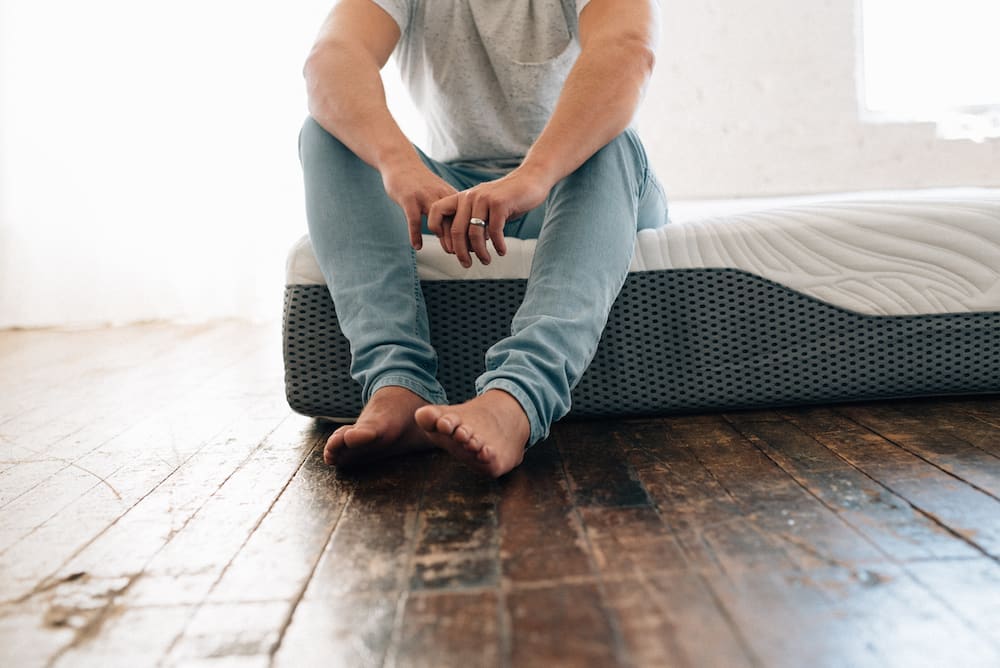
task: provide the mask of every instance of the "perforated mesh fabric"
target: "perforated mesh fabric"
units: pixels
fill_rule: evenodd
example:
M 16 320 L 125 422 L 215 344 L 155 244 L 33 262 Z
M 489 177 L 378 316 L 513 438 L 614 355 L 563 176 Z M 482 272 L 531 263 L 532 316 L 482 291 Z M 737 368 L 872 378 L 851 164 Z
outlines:
M 906 316 L 874 316 L 845 311 L 749 273 L 733 269 L 683 269 L 631 273 L 613 308 L 595 358 L 573 394 L 572 416 L 644 415 L 926 395 L 1000 392 L 1000 313 L 964 313 Z M 349 377 L 350 350 L 336 320 L 333 304 L 325 286 L 288 286 L 285 291 L 284 350 L 287 401 L 295 411 L 311 416 L 352 417 L 360 413 L 360 386 Z M 510 320 L 523 298 L 526 280 L 425 281 L 422 285 L 429 313 L 432 343 L 439 354 L 439 378 L 453 403 L 473 397 L 475 380 L 484 367 L 485 349 L 508 333 Z

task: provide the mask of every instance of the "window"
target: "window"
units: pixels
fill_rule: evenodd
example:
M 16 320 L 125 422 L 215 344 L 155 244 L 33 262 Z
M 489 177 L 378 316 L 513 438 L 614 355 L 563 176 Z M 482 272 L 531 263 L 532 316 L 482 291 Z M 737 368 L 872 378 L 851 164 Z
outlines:
M 860 94 L 863 118 L 878 122 L 936 122 L 941 136 L 948 138 L 965 138 L 981 141 L 988 137 L 1000 137 L 1000 2 L 993 0 L 861 0 L 861 77 Z

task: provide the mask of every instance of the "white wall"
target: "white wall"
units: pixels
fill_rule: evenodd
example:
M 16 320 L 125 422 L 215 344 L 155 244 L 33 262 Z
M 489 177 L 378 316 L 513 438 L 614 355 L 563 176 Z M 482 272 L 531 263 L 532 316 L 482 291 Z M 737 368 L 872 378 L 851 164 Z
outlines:
M 0 326 L 76 325 L 164 318 L 199 319 L 222 316 L 276 317 L 280 310 L 285 248 L 305 229 L 296 136 L 306 111 L 300 69 L 319 23 L 334 1 L 194 0 L 154 3 L 137 0 L 0 0 Z M 1000 185 L 1000 142 L 937 141 L 931 126 L 871 126 L 858 123 L 855 96 L 854 0 L 664 1 L 664 26 L 658 68 L 639 121 L 660 178 L 674 199 L 958 184 Z
M 221 316 L 261 316 L 280 313 L 284 250 L 305 229 L 296 138 L 306 113 L 300 68 L 331 0 L 301 0 L 285 3 L 257 0 L 176 0 L 159 4 L 141 0 L 0 0 L 0 326 L 103 323 L 163 318 L 200 319 Z
M 752 3 L 733 0 L 662 2 L 664 22 L 656 74 L 640 118 L 640 129 L 651 151 L 653 162 L 670 196 L 682 199 L 953 185 L 1000 185 L 1000 139 L 981 143 L 936 139 L 933 124 L 866 124 L 858 119 L 855 0 L 758 0 Z

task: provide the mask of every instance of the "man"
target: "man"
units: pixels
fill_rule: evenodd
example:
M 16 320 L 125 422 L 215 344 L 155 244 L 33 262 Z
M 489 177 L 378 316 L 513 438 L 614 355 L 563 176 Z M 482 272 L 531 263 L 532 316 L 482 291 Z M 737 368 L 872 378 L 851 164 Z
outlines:
M 345 466 L 436 446 L 495 478 L 521 463 L 525 448 L 547 436 L 550 424 L 570 411 L 570 393 L 589 364 L 632 259 L 637 230 L 666 223 L 666 202 L 631 124 L 653 66 L 659 6 L 652 0 L 341 0 L 329 15 L 305 66 L 310 113 L 300 137 L 310 236 L 352 353 L 351 375 L 362 384 L 364 408 L 356 424 L 339 428 L 326 442 L 326 463 Z M 491 261 L 491 249 L 503 256 L 506 236 L 538 239 L 524 301 L 512 320 L 511 336 L 490 347 L 474 400 L 450 407 L 439 383 L 414 261 L 424 232 L 436 235 L 443 248 L 465 267 Z M 407 141 L 386 107 L 379 71 L 393 52 L 418 108 L 425 114 L 430 132 L 430 158 Z

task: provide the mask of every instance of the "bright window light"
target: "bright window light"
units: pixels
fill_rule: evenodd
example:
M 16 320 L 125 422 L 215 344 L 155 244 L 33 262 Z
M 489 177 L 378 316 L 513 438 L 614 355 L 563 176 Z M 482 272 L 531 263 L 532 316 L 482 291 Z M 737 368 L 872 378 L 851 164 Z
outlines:
M 862 74 L 861 94 L 864 114 L 868 120 L 898 122 L 929 121 L 938 123 L 941 136 L 968 138 L 980 141 L 987 137 L 1000 137 L 1000 4 L 996 0 L 861 0 Z

